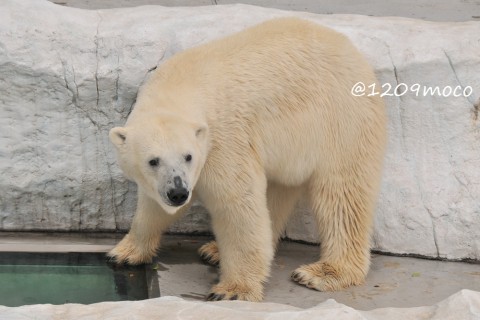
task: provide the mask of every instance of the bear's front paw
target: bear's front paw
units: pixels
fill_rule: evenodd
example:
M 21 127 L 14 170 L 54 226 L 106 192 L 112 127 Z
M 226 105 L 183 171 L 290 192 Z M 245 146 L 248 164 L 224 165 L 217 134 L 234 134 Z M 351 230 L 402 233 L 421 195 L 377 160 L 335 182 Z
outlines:
M 198 252 L 200 256 L 201 259 L 205 262 L 213 266 L 218 266 L 220 261 L 219 253 L 216 241 L 210 241 L 199 248 Z
M 135 244 L 131 239 L 130 235 L 127 234 L 118 245 L 111 250 L 106 256 L 113 262 L 118 264 L 141 265 L 139 264 L 151 263 L 153 257 L 156 253 L 156 248 L 151 248 L 141 247 Z
M 298 268 L 291 275 L 292 280 L 306 286 L 306 287 L 320 291 L 335 291 L 343 289 L 352 285 L 357 285 L 362 284 L 364 280 L 364 276 L 358 275 L 358 272 L 348 271 L 348 268 L 343 268 L 335 267 L 331 264 L 327 263 L 312 263 L 314 264 L 305 265 Z
M 246 286 L 242 284 L 224 284 L 220 283 L 213 287 L 210 293 L 207 297 L 207 301 L 233 300 L 242 300 L 247 301 L 258 302 L 263 299 L 263 293 L 262 286 L 260 285 L 253 287 Z

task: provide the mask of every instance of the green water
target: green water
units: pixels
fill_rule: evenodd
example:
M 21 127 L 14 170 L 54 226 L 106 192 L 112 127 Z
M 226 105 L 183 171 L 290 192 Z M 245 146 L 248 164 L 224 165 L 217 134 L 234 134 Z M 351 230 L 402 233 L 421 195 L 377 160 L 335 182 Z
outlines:
M 136 267 L 114 266 L 107 264 L 103 254 L 89 253 L 0 253 L 0 305 L 17 306 L 29 304 L 48 303 L 52 304 L 75 303 L 87 304 L 105 301 L 140 300 L 148 298 L 149 293 L 145 266 Z

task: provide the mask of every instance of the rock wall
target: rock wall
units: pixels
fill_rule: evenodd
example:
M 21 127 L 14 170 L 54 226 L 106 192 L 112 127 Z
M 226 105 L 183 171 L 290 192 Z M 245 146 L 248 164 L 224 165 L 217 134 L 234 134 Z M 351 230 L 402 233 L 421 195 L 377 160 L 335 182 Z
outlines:
M 347 35 L 367 57 L 375 68 L 381 84 L 392 85 L 383 89 L 389 114 L 389 140 L 382 190 L 378 203 L 373 240 L 374 248 L 386 252 L 415 254 L 452 259 L 480 259 L 480 124 L 479 113 L 480 81 L 480 22 L 438 23 L 398 18 L 377 18 L 349 15 L 318 15 L 238 5 L 185 8 L 147 7 L 92 11 L 61 7 L 46 1 L 25 0 L 21 1 L 5 0 L 0 2 L 0 180 L 0 230 L 114 231 L 128 229 L 135 207 L 135 185 L 126 181 L 121 175 L 108 139 L 108 129 L 123 124 L 134 104 L 138 88 L 154 68 L 176 52 L 240 30 L 270 18 L 295 15 L 329 26 Z M 313 242 L 317 241 L 315 224 L 304 205 L 300 204 L 295 217 L 285 233 L 288 238 Z M 205 232 L 209 230 L 208 216 L 198 203 L 184 219 L 171 228 L 171 232 Z M 441 93 L 428 94 L 438 86 Z

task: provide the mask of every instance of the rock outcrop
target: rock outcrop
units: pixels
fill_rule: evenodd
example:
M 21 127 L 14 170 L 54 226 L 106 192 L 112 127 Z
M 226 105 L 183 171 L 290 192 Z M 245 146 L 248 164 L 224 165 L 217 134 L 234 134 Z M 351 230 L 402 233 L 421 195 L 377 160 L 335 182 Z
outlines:
M 378 202 L 373 243 L 376 250 L 453 259 L 480 259 L 480 54 L 480 22 L 438 23 L 398 18 L 377 18 L 349 15 L 318 15 L 239 5 L 181 8 L 170 8 L 155 6 L 93 11 L 61 7 L 46 1 L 21 1 L 5 0 L 0 2 L 0 171 L 0 230 L 114 231 L 128 229 L 136 205 L 135 185 L 125 180 L 119 171 L 107 133 L 111 127 L 123 124 L 134 105 L 137 90 L 153 69 L 176 52 L 234 32 L 268 19 L 281 16 L 297 16 L 329 26 L 347 35 L 369 59 L 384 87 L 375 90 L 384 92 L 389 114 L 389 140 L 381 195 Z M 297 215 L 285 232 L 288 238 L 317 242 L 315 223 L 304 206 L 300 206 Z M 204 232 L 209 230 L 206 211 L 198 203 L 187 217 L 170 229 L 175 232 Z M 373 88 L 365 83 L 367 95 Z

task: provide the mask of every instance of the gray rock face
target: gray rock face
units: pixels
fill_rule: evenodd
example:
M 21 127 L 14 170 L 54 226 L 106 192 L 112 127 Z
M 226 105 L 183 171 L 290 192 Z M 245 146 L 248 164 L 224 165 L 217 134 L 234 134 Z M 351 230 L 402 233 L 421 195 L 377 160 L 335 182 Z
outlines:
M 69 230 L 74 231 L 127 230 L 135 209 L 136 187 L 121 176 L 108 136 L 109 128 L 124 123 L 135 102 L 136 92 L 151 70 L 176 52 L 240 30 L 246 27 L 274 17 L 295 15 L 329 26 L 347 35 L 367 57 L 375 68 L 381 84 L 390 84 L 392 88 L 385 97 L 389 116 L 389 140 L 381 195 L 378 202 L 373 243 L 377 250 L 455 259 L 480 259 L 480 129 L 479 108 L 480 86 L 480 23 L 436 23 L 396 18 L 376 18 L 347 15 L 319 15 L 289 12 L 242 5 L 184 8 L 146 7 L 92 11 L 61 7 L 46 1 L 25 0 L 21 1 L 5 0 L 0 2 L 0 170 L 0 230 Z M 288 238 L 317 242 L 315 223 L 304 205 L 300 205 L 298 212 L 286 232 Z M 170 230 L 176 232 L 204 232 L 209 230 L 208 219 L 204 209 L 199 205 Z M 446 96 L 428 94 L 428 87 L 437 87 Z M 458 86 L 465 94 L 455 97 L 452 90 Z M 400 96 L 407 85 L 410 91 Z M 397 97 L 394 89 L 398 85 Z

